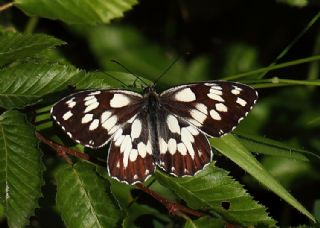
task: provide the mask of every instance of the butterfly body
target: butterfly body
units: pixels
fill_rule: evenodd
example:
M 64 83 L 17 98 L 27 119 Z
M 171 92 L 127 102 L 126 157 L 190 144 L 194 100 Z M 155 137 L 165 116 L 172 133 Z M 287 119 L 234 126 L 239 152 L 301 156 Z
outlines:
M 110 142 L 107 162 L 109 174 L 120 181 L 131 184 L 144 181 L 159 167 L 168 173 L 178 176 L 193 175 L 211 161 L 213 155 L 210 145 L 206 136 L 219 137 L 233 130 L 238 123 L 244 118 L 251 109 L 257 98 L 257 92 L 250 87 L 243 84 L 223 81 L 209 81 L 182 85 L 170 88 L 160 94 L 156 93 L 154 87 L 148 87 L 143 91 L 143 95 L 127 90 L 119 89 L 84 91 L 76 93 L 64 98 L 55 104 L 51 111 L 53 117 L 71 139 L 90 148 L 99 148 Z

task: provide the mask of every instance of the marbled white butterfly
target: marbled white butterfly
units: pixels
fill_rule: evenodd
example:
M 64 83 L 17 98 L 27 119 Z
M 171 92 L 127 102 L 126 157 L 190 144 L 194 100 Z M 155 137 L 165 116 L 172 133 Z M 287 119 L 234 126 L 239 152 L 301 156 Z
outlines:
M 155 92 L 154 86 L 147 87 L 142 94 L 123 89 L 93 90 L 79 92 L 66 97 L 56 103 L 51 110 L 52 117 L 57 122 L 70 138 L 87 147 L 94 148 L 99 148 L 110 142 L 107 165 L 110 176 L 128 184 L 132 184 L 146 180 L 159 167 L 165 171 L 176 176 L 193 175 L 211 161 L 213 155 L 207 136 L 219 137 L 232 131 L 241 120 L 248 114 L 258 97 L 257 91 L 246 85 L 238 83 L 223 81 L 207 81 L 176 86 L 164 91 L 160 95 Z

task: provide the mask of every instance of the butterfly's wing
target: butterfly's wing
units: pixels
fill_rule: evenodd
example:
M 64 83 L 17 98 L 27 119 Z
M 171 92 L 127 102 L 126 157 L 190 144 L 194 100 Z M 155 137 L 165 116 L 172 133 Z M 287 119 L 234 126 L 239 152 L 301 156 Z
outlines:
M 158 126 L 159 158 L 159 166 L 167 172 L 177 176 L 193 175 L 212 160 L 212 151 L 207 138 L 202 132 L 185 120 L 165 110 L 163 110 L 159 113 Z
M 137 182 L 142 182 L 154 173 L 155 167 L 153 155 L 150 128 L 147 121 L 147 112 L 144 110 L 140 110 L 142 111 L 129 121 L 114 134 L 109 150 L 107 163 L 109 175 L 121 181 L 129 184 L 133 184 Z
M 250 87 L 239 83 L 223 81 L 209 81 L 199 83 L 180 85 L 167 90 L 160 94 L 160 103 L 165 109 L 186 120 L 207 134 L 214 137 L 219 137 L 233 130 L 237 125 L 248 113 L 252 108 L 258 97 L 257 91 Z
M 140 94 L 125 90 L 115 89 L 110 90 L 104 90 L 84 91 L 76 93 L 66 97 L 59 101 L 52 107 L 51 112 L 53 118 L 67 134 L 71 138 L 82 145 L 93 148 L 98 148 L 106 144 L 114 133 L 127 121 L 136 115 L 140 110 L 142 103 L 142 97 Z

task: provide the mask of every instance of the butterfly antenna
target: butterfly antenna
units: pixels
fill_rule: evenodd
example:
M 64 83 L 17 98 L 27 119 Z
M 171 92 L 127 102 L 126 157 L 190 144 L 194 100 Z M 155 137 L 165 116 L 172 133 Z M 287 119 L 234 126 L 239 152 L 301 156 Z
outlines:
M 102 73 L 103 73 L 115 80 L 119 82 L 123 85 L 125 86 L 123 87 L 128 87 L 126 84 L 114 76 L 106 72 L 102 71 Z
M 147 86 L 149 86 L 144 80 L 137 75 L 130 71 L 129 69 L 119 62 L 115 60 L 109 60 L 112 62 L 119 65 L 120 66 L 124 69 L 130 74 L 134 76 L 138 79 L 144 84 Z
M 189 54 L 191 53 L 187 52 L 185 53 L 180 55 L 171 63 L 167 67 L 157 78 L 154 82 L 153 85 L 153 87 L 157 84 L 160 79 L 169 71 L 176 62 L 182 58 L 182 56 L 184 56 Z

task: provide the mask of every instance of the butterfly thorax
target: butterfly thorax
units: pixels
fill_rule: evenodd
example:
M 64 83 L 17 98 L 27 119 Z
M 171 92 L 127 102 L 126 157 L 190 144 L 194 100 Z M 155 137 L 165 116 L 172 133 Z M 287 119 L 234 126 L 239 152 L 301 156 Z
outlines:
M 158 159 L 159 153 L 158 130 L 157 130 L 159 127 L 157 123 L 159 123 L 159 112 L 161 112 L 161 108 L 159 100 L 159 96 L 154 89 L 154 87 L 147 87 L 144 94 L 145 104 L 144 106 L 147 113 L 147 120 L 150 131 L 151 140 L 153 149 L 153 157 L 154 155 L 156 162 Z

